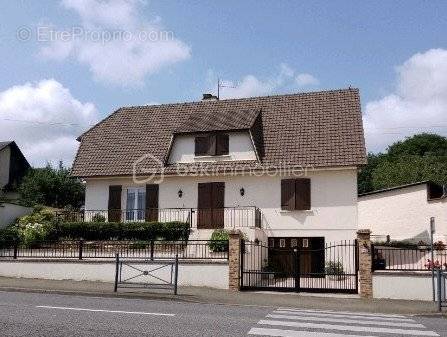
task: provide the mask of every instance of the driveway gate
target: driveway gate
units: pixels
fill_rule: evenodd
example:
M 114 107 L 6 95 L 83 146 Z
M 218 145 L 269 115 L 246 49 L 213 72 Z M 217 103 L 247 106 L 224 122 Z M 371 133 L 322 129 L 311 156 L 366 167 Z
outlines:
M 297 244 L 293 247 L 270 247 L 263 243 L 246 241 L 242 242 L 241 259 L 241 290 L 263 290 L 305 292 L 358 293 L 358 251 L 357 240 L 353 241 L 343 241 L 336 243 L 323 243 L 317 248 L 312 247 L 305 249 Z

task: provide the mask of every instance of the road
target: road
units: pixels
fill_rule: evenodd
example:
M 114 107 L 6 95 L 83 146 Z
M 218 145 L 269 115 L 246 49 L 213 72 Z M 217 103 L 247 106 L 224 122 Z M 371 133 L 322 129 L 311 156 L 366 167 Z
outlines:
M 134 299 L 111 298 L 13 292 L 0 292 L 0 336 L 39 336 L 46 337 L 105 336 L 110 337 L 121 336 L 270 336 L 310 337 L 377 336 L 447 336 L 447 320 L 442 317 L 424 317 L 339 311 L 311 310 L 303 308 L 288 308 L 192 303 L 169 301 L 158 301 Z

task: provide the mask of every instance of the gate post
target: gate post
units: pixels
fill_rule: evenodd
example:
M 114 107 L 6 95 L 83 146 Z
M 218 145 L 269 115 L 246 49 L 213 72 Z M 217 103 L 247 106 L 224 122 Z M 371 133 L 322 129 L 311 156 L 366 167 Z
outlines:
M 240 230 L 231 230 L 229 233 L 229 247 L 228 251 L 229 257 L 228 255 L 229 269 L 229 289 L 233 291 L 240 291 L 240 272 L 241 266 L 240 268 L 241 258 L 241 240 L 242 236 Z
M 365 298 L 373 298 L 372 266 L 372 262 L 371 239 L 370 240 L 371 231 L 368 229 L 361 229 L 357 231 L 358 247 L 358 252 L 357 250 L 359 265 L 359 291 L 360 297 Z

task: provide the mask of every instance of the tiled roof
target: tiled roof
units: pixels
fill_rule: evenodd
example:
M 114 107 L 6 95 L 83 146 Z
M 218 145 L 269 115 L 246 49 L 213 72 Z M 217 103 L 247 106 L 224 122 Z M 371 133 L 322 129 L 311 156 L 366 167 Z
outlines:
M 341 90 L 248 98 L 121 108 L 99 123 L 80 137 L 81 143 L 73 165 L 73 175 L 83 177 L 123 175 L 133 175 L 133 163 L 143 156 L 150 154 L 151 160 L 144 166 L 156 172 L 165 161 L 173 135 L 179 132 L 209 131 L 213 129 L 244 129 L 251 128 L 257 148 L 261 148 L 259 161 L 245 163 L 253 168 L 278 167 L 327 167 L 356 166 L 366 164 L 366 157 L 359 94 L 358 89 L 345 89 Z M 222 163 L 209 164 L 217 169 L 235 165 L 235 161 Z M 165 172 L 173 171 L 171 166 L 163 168 Z
M 217 109 L 202 110 L 191 113 L 188 119 L 180 125 L 174 130 L 174 133 L 208 132 L 209 131 L 222 131 L 235 130 L 250 129 L 259 113 L 260 113 L 260 109 L 231 109 L 231 107 L 227 109 L 220 107 Z

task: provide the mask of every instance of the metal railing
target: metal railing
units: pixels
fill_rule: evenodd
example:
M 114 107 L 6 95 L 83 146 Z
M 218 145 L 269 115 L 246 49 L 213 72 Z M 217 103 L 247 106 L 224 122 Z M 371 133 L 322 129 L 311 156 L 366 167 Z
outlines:
M 179 260 L 177 255 L 174 260 L 149 261 L 147 260 L 137 263 L 124 260 L 116 253 L 116 262 L 114 292 L 117 292 L 119 288 L 161 289 L 166 290 L 172 289 L 174 294 L 177 295 L 178 285 L 178 266 Z
M 254 206 L 248 206 L 244 207 L 228 207 L 212 209 L 184 208 L 133 209 L 131 210 L 97 210 L 71 211 L 60 211 L 55 214 L 60 221 L 69 222 L 127 222 L 150 221 L 169 222 L 176 221 L 189 223 L 192 228 L 244 228 L 248 227 L 257 228 L 261 228 L 263 219 L 261 210 Z
M 427 247 L 403 248 L 373 245 L 373 270 L 384 270 L 407 271 L 430 271 L 434 268 L 447 268 L 447 250 L 436 248 L 432 252 L 430 248 Z
M 228 259 L 228 241 L 224 240 L 204 240 L 170 241 L 153 240 L 147 241 L 95 241 L 73 240 L 67 240 L 65 241 L 41 242 L 30 247 L 13 242 L 4 246 L 0 250 L 0 258 L 11 258 L 15 259 L 24 258 L 47 259 L 114 259 L 117 253 L 121 258 L 141 258 L 153 260 L 156 259 L 174 259 L 177 255 L 179 259 L 198 259 L 223 260 Z

